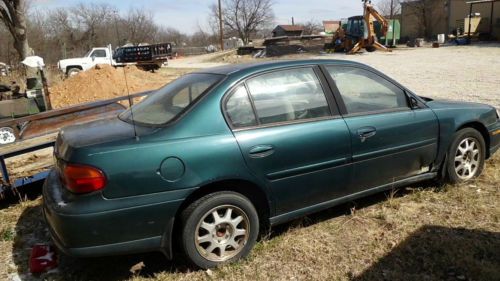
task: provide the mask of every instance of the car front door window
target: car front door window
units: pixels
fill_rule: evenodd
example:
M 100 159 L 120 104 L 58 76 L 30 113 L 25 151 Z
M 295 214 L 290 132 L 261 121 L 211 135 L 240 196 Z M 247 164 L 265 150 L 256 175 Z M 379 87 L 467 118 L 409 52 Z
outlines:
M 353 67 L 342 67 L 328 66 L 327 71 L 334 81 L 344 102 L 348 114 L 356 114 L 373 112 L 391 110 L 400 110 L 409 109 L 405 92 L 401 89 L 385 79 L 372 72 L 366 70 Z

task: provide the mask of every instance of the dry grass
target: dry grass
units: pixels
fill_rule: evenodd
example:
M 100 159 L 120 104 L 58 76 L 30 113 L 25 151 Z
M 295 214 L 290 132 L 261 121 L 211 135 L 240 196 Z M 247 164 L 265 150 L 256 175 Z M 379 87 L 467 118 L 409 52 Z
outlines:
M 60 280 L 489 280 L 500 280 L 500 152 L 495 157 L 487 162 L 483 175 L 473 182 L 457 186 L 436 187 L 428 184 L 418 185 L 380 194 L 341 206 L 274 228 L 272 233 L 264 237 L 246 260 L 206 272 L 187 267 L 182 260 L 168 261 L 160 254 L 152 254 L 92 259 L 73 259 L 62 255 L 58 270 L 35 278 L 26 272 L 30 248 L 36 243 L 50 241 L 41 213 L 41 198 L 36 197 L 32 200 L 23 200 L 18 204 L 0 207 L 0 280 L 19 277 L 23 280 L 35 279 Z M 374 66 L 421 93 L 432 97 L 471 100 L 500 105 L 498 90 L 500 68 L 491 66 L 498 62 L 500 47 L 487 45 L 474 47 L 455 47 L 395 52 L 391 54 L 373 54 L 348 57 Z M 146 267 L 134 274 L 128 270 L 141 261 Z
M 500 154 L 488 161 L 483 175 L 473 182 L 458 186 L 448 186 L 441 188 L 419 185 L 381 194 L 331 209 L 273 229 L 272 233 L 260 241 L 248 259 L 207 272 L 187 267 L 183 261 L 169 262 L 159 254 L 152 254 L 82 260 L 61 256 L 59 270 L 39 277 L 50 280 L 304 280 L 500 280 L 500 219 L 499 193 L 500 173 Z M 27 272 L 27 263 L 30 248 L 36 243 L 49 241 L 49 237 L 41 215 L 41 198 L 36 198 L 2 209 L 0 216 L 0 250 L 3 254 L 0 261 L 5 267 L 0 268 L 0 278 L 8 278 L 18 274 L 23 279 L 34 279 Z M 130 268 L 143 261 L 146 268 L 135 274 L 129 273 Z

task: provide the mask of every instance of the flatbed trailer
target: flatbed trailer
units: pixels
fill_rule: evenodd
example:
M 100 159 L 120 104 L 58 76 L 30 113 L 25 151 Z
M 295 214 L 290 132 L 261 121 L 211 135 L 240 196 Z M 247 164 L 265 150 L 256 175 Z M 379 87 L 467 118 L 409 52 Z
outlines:
M 5 127 L 15 128 L 19 130 L 19 139 L 13 143 L 0 146 L 0 168 L 2 175 L 2 179 L 0 183 L 0 197 L 8 190 L 15 191 L 19 187 L 39 181 L 43 181 L 48 174 L 48 170 L 12 181 L 6 162 L 6 159 L 42 150 L 54 146 L 57 135 L 60 129 L 67 126 L 81 124 L 96 120 L 116 116 L 127 108 L 119 102 L 129 102 L 133 103 L 133 99 L 148 96 L 153 91 L 149 91 L 107 100 L 86 103 L 61 109 L 52 110 L 29 116 L 8 120 L 0 121 L 0 128 Z

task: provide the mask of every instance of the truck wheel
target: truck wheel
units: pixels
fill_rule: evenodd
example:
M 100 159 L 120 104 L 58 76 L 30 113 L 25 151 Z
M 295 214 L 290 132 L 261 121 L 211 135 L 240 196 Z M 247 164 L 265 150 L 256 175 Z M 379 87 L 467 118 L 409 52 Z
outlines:
M 376 51 L 376 48 L 372 46 L 368 46 L 365 48 L 368 52 L 372 52 Z
M 251 202 L 245 197 L 238 193 L 225 191 L 210 194 L 203 197 L 194 202 L 183 211 L 181 217 L 182 222 L 181 239 L 181 248 L 188 259 L 195 265 L 203 269 L 215 267 L 221 264 L 232 262 L 247 256 L 255 244 L 259 231 L 259 221 L 257 213 Z
M 476 130 L 472 128 L 465 128 L 455 133 L 452 144 L 450 146 L 448 153 L 448 158 L 446 161 L 446 173 L 448 182 L 453 184 L 468 181 L 480 175 L 483 169 L 485 160 L 485 142 L 481 134 Z
M 80 71 L 81 73 L 81 69 L 77 68 L 70 68 L 67 72 L 67 76 L 70 77 L 71 77 L 79 73 Z

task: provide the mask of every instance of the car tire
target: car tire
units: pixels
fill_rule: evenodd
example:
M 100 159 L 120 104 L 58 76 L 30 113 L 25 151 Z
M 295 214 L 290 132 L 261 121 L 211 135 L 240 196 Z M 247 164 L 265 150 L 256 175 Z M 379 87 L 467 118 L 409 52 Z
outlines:
M 182 226 L 180 240 L 181 248 L 188 260 L 198 267 L 205 269 L 212 268 L 226 263 L 230 263 L 245 257 L 248 255 L 255 244 L 259 233 L 259 220 L 257 212 L 252 203 L 245 197 L 239 193 L 227 191 L 213 193 L 205 196 L 191 203 L 181 214 Z
M 484 139 L 480 132 L 472 128 L 465 128 L 458 131 L 454 134 L 453 140 L 449 148 L 445 165 L 446 177 L 447 182 L 454 184 L 469 181 L 479 176 L 483 170 L 485 159 L 485 149 L 486 147 Z
M 78 74 L 78 73 L 82 71 L 81 69 L 77 68 L 70 68 L 67 72 L 67 76 L 70 77 L 71 77 Z

